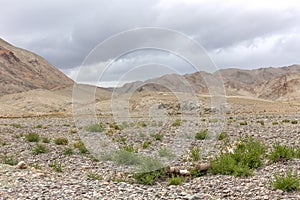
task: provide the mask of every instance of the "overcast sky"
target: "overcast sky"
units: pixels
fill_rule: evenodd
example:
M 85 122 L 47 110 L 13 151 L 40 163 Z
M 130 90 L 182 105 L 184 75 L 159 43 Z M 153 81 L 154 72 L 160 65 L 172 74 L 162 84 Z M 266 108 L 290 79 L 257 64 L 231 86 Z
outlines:
M 16 46 L 30 50 L 40 55 L 72 78 L 75 78 L 80 66 L 91 50 L 106 39 L 120 32 L 139 27 L 158 27 L 172 29 L 182 33 L 195 40 L 202 45 L 218 68 L 226 68 L 233 67 L 247 69 L 272 66 L 284 66 L 300 62 L 300 2 L 287 0 L 283 1 L 243 1 L 183 0 L 99 0 L 50 0 L 46 1 L 36 0 L 11 0 L 7 1 L 1 0 L 0 27 L 0 37 Z M 144 51 L 121 57 L 115 64 L 115 68 L 104 80 L 113 82 L 118 81 L 125 71 L 120 69 L 131 69 L 139 65 L 150 63 L 158 63 L 171 66 L 179 73 L 192 73 L 193 69 L 177 57 L 165 52 Z M 162 70 L 162 75 L 167 70 Z M 142 76 L 135 79 L 143 79 Z M 156 74 L 151 74 L 148 78 Z

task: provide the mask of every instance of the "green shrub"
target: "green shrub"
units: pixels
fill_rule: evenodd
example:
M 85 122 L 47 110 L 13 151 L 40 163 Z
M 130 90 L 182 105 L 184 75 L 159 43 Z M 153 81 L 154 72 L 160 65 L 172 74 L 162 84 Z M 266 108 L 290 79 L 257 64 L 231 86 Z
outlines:
M 276 122 L 272 122 L 272 125 L 278 125 L 280 123 Z
M 141 161 L 139 156 L 138 155 L 138 154 L 124 150 L 118 150 L 112 153 L 112 157 L 110 159 L 120 165 L 138 165 Z
M 191 149 L 191 158 L 195 161 L 196 161 L 200 160 L 201 156 L 201 151 L 199 147 L 193 147 L 195 148 Z
M 63 155 L 72 155 L 74 153 L 72 148 L 70 147 L 69 147 L 65 149 L 63 153 L 65 154 Z
M 0 142 L 1 146 L 6 146 L 7 144 L 7 142 L 6 141 L 2 141 Z
M 172 124 L 172 126 L 181 126 L 182 121 L 180 119 L 176 119 Z
M 26 141 L 31 142 L 39 142 L 40 139 L 38 134 L 36 133 L 29 133 L 26 135 L 25 136 Z
M 156 134 L 152 134 L 151 136 L 156 140 L 162 140 L 163 136 L 163 134 L 158 133 Z
M 275 148 L 270 152 L 269 159 L 273 162 L 283 161 L 290 160 L 293 158 L 294 154 L 294 150 L 292 148 L 285 145 L 281 145 L 277 144 L 273 147 Z
M 55 144 L 58 145 L 67 145 L 68 143 L 68 139 L 66 138 L 56 138 L 54 141 Z
M 163 164 L 159 159 L 150 157 L 148 156 L 143 156 L 143 157 L 141 156 L 140 158 L 139 169 L 136 169 L 140 172 L 146 172 L 155 171 L 161 169 L 163 169 Z
M 91 173 L 88 173 L 87 177 L 89 178 L 87 179 L 96 180 L 102 180 L 103 178 L 98 174 L 90 172 Z
M 43 139 L 42 137 L 42 142 L 45 143 L 50 143 L 50 139 L 46 137 L 44 137 Z
M 252 171 L 249 167 L 245 165 L 239 164 L 239 162 L 235 160 L 235 158 L 231 155 L 233 154 L 221 154 L 221 155 L 210 162 L 211 167 L 209 171 L 213 174 L 233 175 L 236 176 L 248 176 L 252 175 Z
M 240 122 L 240 125 L 247 125 L 248 124 L 245 120 L 244 122 Z
M 195 138 L 195 139 L 199 140 L 203 140 L 207 137 L 208 131 L 208 129 L 206 129 L 202 131 L 196 133 Z
M 158 179 L 162 177 L 162 171 L 160 170 L 155 170 L 157 171 L 153 171 L 141 173 L 134 174 L 134 178 L 137 182 L 137 183 L 145 185 L 153 185 Z
M 95 123 L 97 124 L 92 124 L 85 127 L 84 129 L 89 132 L 102 132 L 104 129 L 102 123 Z
M 221 132 L 218 136 L 218 140 L 222 140 L 229 137 L 227 133 L 225 132 Z
M 5 164 L 12 165 L 13 166 L 18 164 L 18 160 L 16 159 L 12 156 L 8 156 L 4 155 L 2 158 L 2 162 Z
M 281 121 L 284 123 L 289 123 L 291 121 L 289 119 L 285 119 Z
M 176 175 L 178 176 L 171 175 L 173 176 L 169 178 L 168 181 L 168 185 L 178 185 L 182 184 L 185 179 L 183 176 L 180 176 Z
M 148 141 L 144 141 L 142 144 L 142 148 L 144 149 L 148 148 L 151 144 L 152 143 Z
M 292 120 L 291 123 L 294 124 L 298 124 L 298 121 L 296 120 Z
M 56 160 L 54 162 L 49 164 L 49 168 L 50 166 L 55 172 L 59 172 L 59 173 L 63 171 L 62 169 L 62 165 L 59 161 L 58 163 Z
M 164 157 L 170 159 L 171 159 L 176 155 L 172 153 L 170 149 L 166 148 L 162 148 L 158 150 L 158 153 L 160 157 Z
M 188 170 L 190 171 L 192 177 L 196 178 L 207 174 L 207 171 L 200 171 L 200 170 L 196 168 L 192 168 Z
M 74 148 L 77 148 L 78 149 L 80 153 L 84 154 L 88 153 L 88 152 L 87 148 L 86 148 L 84 143 L 80 140 L 74 143 L 73 144 Z
M 289 192 L 292 191 L 299 191 L 299 185 L 300 177 L 295 173 L 290 172 L 292 171 L 286 171 L 288 172 L 284 175 L 277 174 L 274 176 L 275 180 L 270 180 L 270 182 L 271 186 L 275 189 L 280 189 L 280 190 Z
M 45 145 L 41 144 L 36 144 L 36 147 L 32 149 L 33 154 L 38 155 L 38 154 L 47 153 L 48 151 L 48 150 Z
M 240 141 L 240 142 L 235 149 L 233 153 L 221 153 L 219 156 L 209 162 L 211 166 L 209 171 L 214 174 L 219 174 L 239 176 L 248 176 L 252 175 L 253 169 L 260 167 L 263 163 L 263 156 L 265 152 L 265 147 L 260 142 L 255 140 L 252 138 L 247 138 Z

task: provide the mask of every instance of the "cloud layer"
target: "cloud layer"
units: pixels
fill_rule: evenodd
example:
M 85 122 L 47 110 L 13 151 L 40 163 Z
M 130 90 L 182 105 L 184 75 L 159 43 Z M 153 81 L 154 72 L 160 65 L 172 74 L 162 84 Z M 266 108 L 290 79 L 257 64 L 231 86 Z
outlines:
M 0 37 L 15 45 L 31 50 L 42 56 L 67 74 L 74 78 L 79 67 L 91 50 L 97 45 L 109 37 L 122 31 L 138 27 L 160 27 L 176 30 L 192 38 L 204 47 L 209 55 L 219 68 L 235 67 L 244 68 L 251 68 L 287 65 L 300 62 L 299 52 L 300 42 L 300 4 L 296 1 L 266 1 L 258 3 L 254 1 L 208 1 L 153 0 L 101 1 L 94 0 L 86 1 L 72 0 L 60 1 L 56 0 L 50 1 L 29 0 L 25 1 L 12 0 L 1 2 L 0 31 Z M 122 73 L 119 66 L 121 62 L 128 70 L 136 64 L 140 64 L 146 61 L 159 62 L 167 60 L 166 65 L 171 65 L 182 73 L 191 73 L 189 67 L 168 54 L 146 53 L 136 54 L 121 58 L 124 59 L 116 64 L 112 73 L 106 77 L 107 81 L 116 81 Z M 123 43 L 137 42 L 134 39 Z

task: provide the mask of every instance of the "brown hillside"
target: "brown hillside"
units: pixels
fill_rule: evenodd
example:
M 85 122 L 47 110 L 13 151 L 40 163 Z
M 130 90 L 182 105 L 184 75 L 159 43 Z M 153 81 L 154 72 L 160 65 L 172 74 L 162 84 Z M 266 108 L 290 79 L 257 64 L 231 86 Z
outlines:
M 73 85 L 73 81 L 44 59 L 41 57 L 33 53 L 23 49 L 19 48 L 13 46 L 1 39 L 0 40 L 0 96 L 8 94 L 23 92 L 35 89 L 43 89 L 50 90 L 61 89 Z

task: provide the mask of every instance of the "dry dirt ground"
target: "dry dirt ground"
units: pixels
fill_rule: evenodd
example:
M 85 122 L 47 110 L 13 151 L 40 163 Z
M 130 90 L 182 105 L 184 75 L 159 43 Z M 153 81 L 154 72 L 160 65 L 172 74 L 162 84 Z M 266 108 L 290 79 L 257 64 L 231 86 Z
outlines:
M 131 147 L 139 153 L 155 156 L 163 161 L 165 165 L 177 167 L 183 170 L 189 170 L 200 162 L 207 162 L 218 154 L 223 147 L 227 145 L 224 140 L 195 140 L 196 132 L 222 126 L 222 131 L 227 133 L 231 143 L 247 135 L 261 141 L 270 151 L 274 144 L 278 143 L 300 149 L 300 128 L 298 124 L 290 122 L 300 120 L 299 112 L 300 104 L 288 102 L 283 103 L 238 97 L 230 97 L 226 99 L 226 113 L 220 118 L 215 114 L 215 110 L 210 105 L 210 98 L 202 96 L 199 105 L 188 105 L 185 110 L 179 109 L 175 97 L 169 94 L 162 94 L 145 93 L 141 95 L 133 95 L 130 99 L 129 108 L 134 117 L 129 118 L 111 117 L 114 113 L 110 110 L 111 100 L 103 95 L 96 100 L 96 112 L 97 116 L 94 120 L 103 124 L 104 130 L 100 134 L 86 133 L 84 117 L 72 117 L 71 93 L 65 92 L 59 94 L 45 94 L 43 98 L 38 99 L 33 95 L 14 94 L 14 104 L 1 105 L 0 134 L 0 155 L 2 159 L 0 166 L 0 199 L 300 199 L 300 192 L 286 192 L 272 188 L 269 181 L 273 179 L 275 173 L 282 173 L 290 169 L 300 173 L 300 159 L 296 158 L 286 161 L 271 163 L 266 157 L 262 167 L 255 169 L 253 175 L 249 177 L 237 177 L 226 175 L 214 175 L 210 173 L 196 178 L 186 175 L 183 183 L 179 185 L 169 185 L 168 178 L 161 179 L 151 186 L 138 184 L 133 177 L 134 169 L 126 165 L 119 165 L 96 154 L 95 146 L 106 147 Z M 202 151 L 202 158 L 198 161 L 193 161 L 190 149 L 198 146 Z M 39 142 L 28 142 L 28 133 L 35 133 L 39 135 Z M 185 111 L 197 110 L 199 117 L 184 115 Z M 27 166 L 22 169 L 18 168 L 15 164 L 23 160 Z M 46 147 L 45 152 L 40 152 L 35 148 L 41 145 Z M 64 138 L 67 142 L 59 144 L 56 138 Z M 11 98 L 1 97 L 0 102 L 6 102 Z M 154 138 L 157 133 L 163 135 L 161 140 Z M 150 142 L 149 147 L 143 148 L 143 142 Z M 181 118 L 179 126 L 172 124 Z M 38 107 L 36 102 L 45 102 L 42 106 Z M 85 142 L 87 152 L 81 142 Z M 160 119 L 155 111 L 162 115 Z M 59 97 L 63 100 L 55 102 Z M 39 93 L 46 91 L 31 91 Z M 44 105 L 49 105 L 43 111 Z M 166 149 L 170 150 L 167 154 Z

